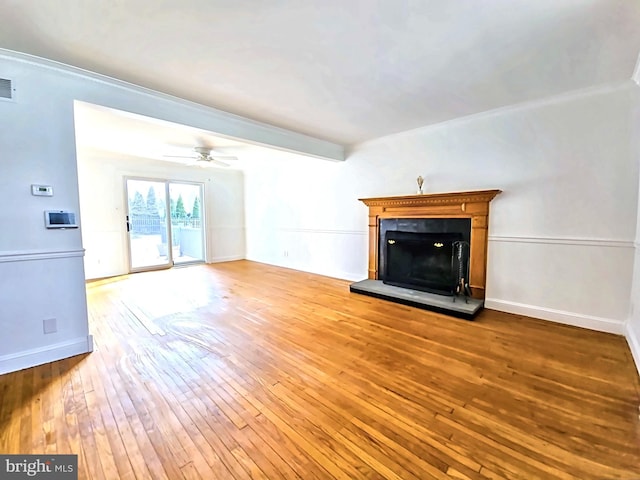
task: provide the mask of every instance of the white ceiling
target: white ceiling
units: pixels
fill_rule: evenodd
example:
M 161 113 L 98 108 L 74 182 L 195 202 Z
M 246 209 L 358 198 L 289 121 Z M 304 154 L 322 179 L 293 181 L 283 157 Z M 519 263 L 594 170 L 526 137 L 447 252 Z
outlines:
M 0 0 L 0 47 L 52 59 L 271 124 L 346 145 L 471 114 L 593 86 L 630 79 L 640 50 L 640 0 L 267 0 Z

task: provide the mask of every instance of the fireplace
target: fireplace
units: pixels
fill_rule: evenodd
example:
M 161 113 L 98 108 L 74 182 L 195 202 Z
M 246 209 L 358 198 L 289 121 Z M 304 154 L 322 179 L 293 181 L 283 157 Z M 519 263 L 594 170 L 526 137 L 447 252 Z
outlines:
M 401 232 L 388 232 L 385 238 L 386 256 L 384 268 L 386 273 L 382 277 L 384 283 L 407 288 L 413 288 L 429 292 L 452 295 L 456 292 L 457 282 L 456 253 L 459 247 L 461 240 L 460 236 L 455 234 L 444 234 Z
M 498 190 L 475 191 L 359 199 L 369 207 L 369 270 L 368 279 L 350 285 L 350 291 L 445 313 L 472 320 L 482 307 L 485 293 L 487 258 L 489 202 L 502 191 Z M 464 302 L 456 302 L 457 293 L 466 293 Z
M 459 286 L 461 278 L 468 278 L 468 247 L 471 230 L 471 220 L 466 218 L 420 219 L 400 219 L 384 219 L 380 221 L 379 237 L 379 278 L 386 284 L 447 295 L 455 294 Z

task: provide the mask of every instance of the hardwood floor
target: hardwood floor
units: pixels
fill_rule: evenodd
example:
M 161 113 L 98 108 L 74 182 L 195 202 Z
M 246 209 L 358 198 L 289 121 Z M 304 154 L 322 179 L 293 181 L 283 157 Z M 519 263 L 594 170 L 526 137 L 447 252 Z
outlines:
M 0 376 L 0 453 L 78 453 L 80 478 L 103 479 L 385 478 L 390 479 L 587 479 L 640 478 L 640 383 L 624 338 L 487 310 L 472 323 L 348 292 L 348 282 L 245 261 L 131 275 L 87 285 L 91 329 L 95 339 L 95 353 Z

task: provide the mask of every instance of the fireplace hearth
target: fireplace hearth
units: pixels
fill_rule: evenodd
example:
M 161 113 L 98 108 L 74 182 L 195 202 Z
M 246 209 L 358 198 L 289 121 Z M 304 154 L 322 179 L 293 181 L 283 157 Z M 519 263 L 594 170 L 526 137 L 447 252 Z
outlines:
M 351 291 L 450 314 L 471 320 L 483 307 L 485 292 L 489 203 L 501 190 L 477 191 L 360 199 L 369 207 L 369 279 L 350 285 Z M 455 301 L 459 293 L 471 296 L 463 301 Z

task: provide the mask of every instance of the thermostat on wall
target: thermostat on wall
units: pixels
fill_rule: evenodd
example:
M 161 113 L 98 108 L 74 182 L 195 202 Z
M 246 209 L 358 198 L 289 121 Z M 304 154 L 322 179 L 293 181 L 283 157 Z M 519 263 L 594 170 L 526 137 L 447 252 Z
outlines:
M 45 219 L 45 224 L 46 228 L 51 229 L 78 228 L 78 226 L 75 213 L 70 211 L 59 210 L 57 211 L 44 211 Z
M 52 186 L 44 185 L 37 185 L 33 184 L 35 185 L 31 185 L 31 189 L 32 195 L 37 196 L 53 196 L 53 190 Z

